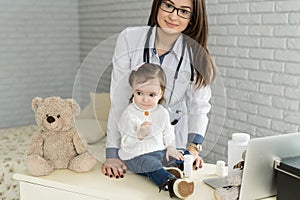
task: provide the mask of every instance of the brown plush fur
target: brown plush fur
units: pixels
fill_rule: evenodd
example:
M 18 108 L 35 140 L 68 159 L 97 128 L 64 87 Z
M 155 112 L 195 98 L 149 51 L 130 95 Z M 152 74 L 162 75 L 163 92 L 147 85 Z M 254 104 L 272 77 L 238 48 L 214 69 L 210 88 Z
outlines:
M 39 97 L 37 97 L 32 100 L 32 108 L 35 113 L 35 118 L 40 130 L 33 135 L 29 144 L 26 162 L 26 166 L 30 175 L 39 176 L 47 175 L 57 169 L 69 169 L 78 172 L 85 172 L 91 170 L 95 165 L 97 161 L 86 149 L 85 146 L 86 142 L 79 136 L 74 123 L 74 117 L 79 114 L 80 108 L 74 99 L 62 99 L 59 97 L 51 97 L 43 99 Z

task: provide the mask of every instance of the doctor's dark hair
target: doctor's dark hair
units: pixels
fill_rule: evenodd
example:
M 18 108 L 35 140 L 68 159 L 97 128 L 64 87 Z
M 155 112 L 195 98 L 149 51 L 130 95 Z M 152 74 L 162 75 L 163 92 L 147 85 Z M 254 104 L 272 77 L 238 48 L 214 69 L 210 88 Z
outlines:
M 133 70 L 132 70 L 129 76 L 129 83 L 132 88 L 136 84 L 142 84 L 154 79 L 158 79 L 162 92 L 162 96 L 158 103 L 160 104 L 164 102 L 164 94 L 166 86 L 166 81 L 167 81 L 165 73 L 162 68 L 158 65 L 149 63 L 145 63 Z M 132 102 L 133 96 L 133 94 L 130 99 L 130 102 Z
M 188 47 L 191 47 L 193 56 L 193 65 L 195 69 L 197 74 L 196 79 L 196 84 L 195 82 L 196 87 L 204 87 L 208 85 L 215 79 L 216 73 L 216 68 L 207 48 L 208 34 L 208 18 L 207 16 L 205 0 L 191 0 L 193 7 L 193 14 L 187 27 L 182 33 L 183 33 L 187 42 Z M 157 19 L 157 16 L 161 2 L 165 2 L 168 0 L 153 0 L 151 12 L 148 21 L 148 26 L 159 26 Z

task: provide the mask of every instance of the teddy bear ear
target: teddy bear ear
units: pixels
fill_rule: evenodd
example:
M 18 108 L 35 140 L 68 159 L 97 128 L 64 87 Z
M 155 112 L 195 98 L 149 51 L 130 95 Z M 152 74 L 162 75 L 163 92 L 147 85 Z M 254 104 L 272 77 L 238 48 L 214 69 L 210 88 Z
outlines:
M 32 101 L 32 110 L 36 111 L 39 106 L 44 100 L 40 97 L 35 97 Z
M 77 116 L 80 112 L 80 107 L 77 102 L 73 99 L 67 99 L 66 101 L 69 103 L 73 111 L 75 116 Z

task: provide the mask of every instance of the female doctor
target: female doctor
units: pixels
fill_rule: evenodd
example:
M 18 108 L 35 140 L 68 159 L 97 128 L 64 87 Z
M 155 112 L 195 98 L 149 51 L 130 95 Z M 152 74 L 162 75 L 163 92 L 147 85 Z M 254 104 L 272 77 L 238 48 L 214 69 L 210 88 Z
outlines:
M 194 166 L 194 170 L 202 166 L 202 160 L 199 155 L 206 130 L 208 122 L 207 114 L 210 110 L 210 105 L 209 101 L 211 97 L 210 85 L 215 77 L 215 67 L 207 50 L 208 28 L 205 0 L 153 0 L 152 8 L 148 23 L 149 26 L 127 28 L 121 32 L 117 40 L 113 61 L 113 67 L 110 92 L 111 98 L 111 107 L 109 115 L 106 149 L 106 161 L 102 166 L 102 170 L 104 174 L 110 177 L 123 178 L 126 170 L 125 164 L 119 159 L 118 152 L 120 145 L 120 135 L 117 126 L 121 113 L 128 104 L 128 100 L 132 95 L 128 80 L 129 73 L 135 67 L 145 62 L 148 62 L 160 65 L 165 71 L 167 76 L 167 83 L 165 95 L 166 102 L 165 106 L 169 111 L 171 122 L 175 129 L 176 145 L 179 148 L 186 148 L 195 157 Z

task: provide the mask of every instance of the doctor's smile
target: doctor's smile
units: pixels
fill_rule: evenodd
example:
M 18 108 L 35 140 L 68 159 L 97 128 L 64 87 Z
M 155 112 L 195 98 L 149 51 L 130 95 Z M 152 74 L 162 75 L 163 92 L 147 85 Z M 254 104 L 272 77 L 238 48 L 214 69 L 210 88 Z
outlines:
M 165 21 L 168 27 L 172 28 L 176 26 L 177 26 L 179 25 L 175 24 Z
M 178 34 L 185 30 L 189 23 L 192 16 L 192 2 L 188 0 L 179 1 L 179 0 L 172 0 L 167 1 L 161 1 L 157 15 L 157 20 L 160 27 L 160 28 L 165 29 L 169 29 L 168 32 L 178 33 Z

